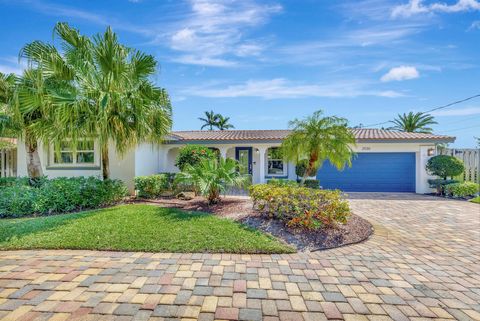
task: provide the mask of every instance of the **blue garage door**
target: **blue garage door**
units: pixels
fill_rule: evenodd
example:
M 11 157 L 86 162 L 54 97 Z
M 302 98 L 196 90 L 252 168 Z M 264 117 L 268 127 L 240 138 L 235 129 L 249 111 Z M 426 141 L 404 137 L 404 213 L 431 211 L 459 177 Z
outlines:
M 318 172 L 317 177 L 322 187 L 328 189 L 339 189 L 344 191 L 357 192 L 415 192 L 415 153 L 358 153 L 352 162 L 352 167 L 339 171 L 326 161 L 322 167 Z

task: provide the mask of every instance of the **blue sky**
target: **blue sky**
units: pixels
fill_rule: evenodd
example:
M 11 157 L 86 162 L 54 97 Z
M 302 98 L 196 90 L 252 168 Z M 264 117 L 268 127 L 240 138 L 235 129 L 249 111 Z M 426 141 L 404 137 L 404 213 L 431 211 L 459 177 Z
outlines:
M 192 0 L 160 1 L 147 0 L 71 1 L 22 0 L 10 1 L 0 0 L 0 72 L 21 72 L 22 64 L 18 64 L 18 52 L 25 43 L 35 40 L 53 41 L 52 28 L 57 21 L 65 21 L 89 35 L 103 31 L 110 24 L 125 44 L 155 55 L 161 64 L 155 81 L 171 93 L 174 110 L 174 130 L 200 129 L 201 124 L 197 118 L 207 109 L 229 116 L 237 129 L 270 129 L 287 128 L 289 120 L 307 115 L 321 108 L 328 114 L 346 117 L 352 126 L 360 124 L 369 125 L 393 119 L 399 113 L 425 110 L 480 93 L 480 2 L 473 0 L 428 1 L 412 0 L 354 0 L 350 1 L 290 0 Z M 437 111 L 435 115 L 439 124 L 435 126 L 435 132 L 457 136 L 456 147 L 474 147 L 474 136 L 480 136 L 480 98 Z

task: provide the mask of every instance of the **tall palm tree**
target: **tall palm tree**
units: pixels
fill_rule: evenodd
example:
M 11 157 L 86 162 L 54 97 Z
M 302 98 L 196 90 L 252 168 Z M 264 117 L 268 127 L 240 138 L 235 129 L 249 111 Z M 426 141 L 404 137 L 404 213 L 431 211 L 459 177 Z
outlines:
M 43 176 L 43 172 L 41 162 L 38 151 L 39 128 L 48 120 L 47 112 L 49 104 L 47 97 L 47 91 L 48 81 L 43 74 L 38 68 L 27 68 L 20 77 L 13 75 L 6 75 L 0 74 L 0 136 L 15 137 L 23 138 L 27 157 L 27 173 L 30 178 L 37 178 Z
M 226 130 L 236 128 L 231 124 L 229 123 L 230 117 L 224 117 L 224 116 L 220 114 L 216 115 L 218 116 L 216 126 L 219 130 Z
M 283 142 L 281 147 L 285 158 L 290 161 L 298 163 L 302 161 L 306 163 L 306 168 L 300 184 L 303 185 L 307 177 L 313 175 L 318 168 L 327 160 L 339 170 L 343 169 L 346 165 L 351 166 L 351 161 L 354 154 L 352 147 L 355 143 L 355 139 L 351 130 L 347 127 L 348 123 L 346 119 L 333 116 L 328 117 L 324 117 L 322 111 L 317 111 L 313 115 L 301 120 L 296 119 L 288 123 L 293 129 Z
M 391 122 L 395 125 L 389 129 L 399 130 L 405 132 L 428 133 L 432 133 L 433 129 L 427 126 L 437 124 L 432 115 L 419 112 L 416 113 L 410 112 L 407 114 L 399 115 Z
M 205 118 L 201 117 L 197 118 L 201 121 L 205 123 L 201 126 L 201 130 L 202 130 L 206 127 L 209 127 L 209 130 L 212 131 L 214 126 L 216 128 L 219 115 L 220 114 L 216 114 L 212 111 L 208 112 L 209 111 L 205 111 L 204 114 L 205 114 Z
M 38 66 L 44 76 L 51 79 L 47 88 L 49 100 L 49 118 L 39 129 L 42 141 L 55 141 L 68 140 L 75 149 L 79 140 L 88 137 L 96 139 L 100 145 L 103 177 L 109 178 L 109 144 L 112 143 L 117 152 L 122 155 L 137 144 L 144 142 L 160 142 L 171 129 L 171 106 L 168 94 L 165 90 L 156 86 L 149 79 L 156 71 L 157 63 L 154 57 L 120 44 L 115 33 L 108 27 L 103 34 L 98 34 L 91 38 L 82 35 L 75 29 L 64 23 L 57 23 L 54 29 L 55 35 L 60 39 L 62 54 L 54 46 L 38 41 L 27 44 L 22 50 L 21 55 L 28 59 L 29 63 Z

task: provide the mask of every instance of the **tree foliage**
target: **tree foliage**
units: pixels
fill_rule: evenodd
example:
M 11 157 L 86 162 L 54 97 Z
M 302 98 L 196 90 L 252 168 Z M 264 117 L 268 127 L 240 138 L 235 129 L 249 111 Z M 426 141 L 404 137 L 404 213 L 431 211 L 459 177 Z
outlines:
M 109 26 L 105 32 L 89 38 L 65 23 L 58 23 L 53 30 L 60 43 L 61 53 L 55 46 L 39 41 L 30 42 L 22 49 L 21 56 L 29 61 L 30 65 L 36 66 L 40 77 L 45 79 L 47 98 L 46 108 L 48 116 L 36 130 L 43 141 L 53 141 L 68 140 L 74 149 L 78 140 L 88 137 L 95 138 L 99 143 L 101 151 L 103 175 L 105 179 L 109 177 L 109 142 L 113 143 L 117 152 L 123 154 L 133 147 L 143 142 L 160 142 L 171 128 L 171 104 L 166 90 L 155 86 L 150 79 L 156 72 L 157 63 L 154 57 L 120 44 L 116 35 Z M 36 102 L 32 96 L 32 104 Z
M 354 154 L 352 148 L 355 143 L 355 139 L 353 133 L 348 127 L 348 123 L 346 119 L 334 116 L 324 117 L 322 111 L 317 111 L 313 115 L 301 120 L 296 119 L 290 122 L 290 127 L 293 128 L 292 133 L 288 135 L 282 144 L 282 148 L 284 155 L 287 160 L 302 164 L 302 161 L 306 163 L 305 170 L 300 184 L 303 185 L 307 177 L 316 171 L 327 160 L 339 170 L 343 169 L 346 165 L 351 166 L 351 160 Z
M 217 156 L 214 151 L 205 146 L 199 145 L 186 145 L 180 149 L 179 153 L 175 161 L 175 166 L 179 168 L 182 172 L 186 167 L 188 165 L 193 166 L 197 166 L 202 160 L 206 159 L 208 160 L 213 159 Z
M 213 204 L 220 201 L 220 194 L 230 187 L 242 187 L 248 184 L 250 177 L 251 176 L 242 174 L 237 170 L 238 162 L 232 159 L 225 159 L 221 158 L 208 159 L 204 159 L 194 166 L 187 164 L 182 171 L 175 176 L 178 183 L 193 184 L 200 193 L 207 198 L 209 204 Z
M 465 168 L 463 162 L 459 159 L 453 156 L 447 155 L 438 155 L 429 159 L 426 165 L 427 171 L 432 175 L 439 176 L 445 180 L 449 177 L 453 179 L 453 177 L 457 176 L 463 173 Z
M 391 122 L 395 125 L 389 129 L 402 131 L 406 132 L 427 133 L 432 133 L 433 129 L 427 126 L 433 125 L 437 123 L 432 115 L 419 112 L 416 113 L 410 112 L 407 114 L 399 115 Z
M 226 117 L 220 114 L 217 114 L 212 111 L 204 111 L 205 117 L 199 117 L 198 119 L 202 121 L 203 125 L 201 126 L 201 130 L 202 130 L 207 127 L 208 127 L 210 131 L 217 127 L 218 130 L 222 130 L 233 129 L 234 127 L 233 125 L 229 123 L 230 117 Z

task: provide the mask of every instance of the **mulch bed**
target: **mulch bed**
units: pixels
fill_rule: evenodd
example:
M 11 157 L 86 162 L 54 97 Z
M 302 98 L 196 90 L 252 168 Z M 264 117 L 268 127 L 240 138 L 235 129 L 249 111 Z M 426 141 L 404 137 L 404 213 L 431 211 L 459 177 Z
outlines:
M 360 242 L 366 240 L 373 232 L 373 227 L 368 221 L 352 213 L 346 225 L 340 225 L 335 228 L 321 229 L 314 231 L 307 231 L 300 229 L 294 229 L 286 227 L 281 221 L 267 218 L 254 210 L 251 200 L 247 197 L 225 196 L 220 203 L 214 205 L 208 206 L 204 198 L 198 197 L 191 200 L 181 200 L 174 198 L 163 198 L 152 200 L 139 200 L 138 202 L 157 205 L 164 207 L 170 207 L 177 208 L 189 211 L 199 211 L 211 213 L 218 216 L 230 218 L 240 222 L 250 227 L 261 230 L 278 238 L 293 246 L 300 251 L 312 251 L 330 249 Z

